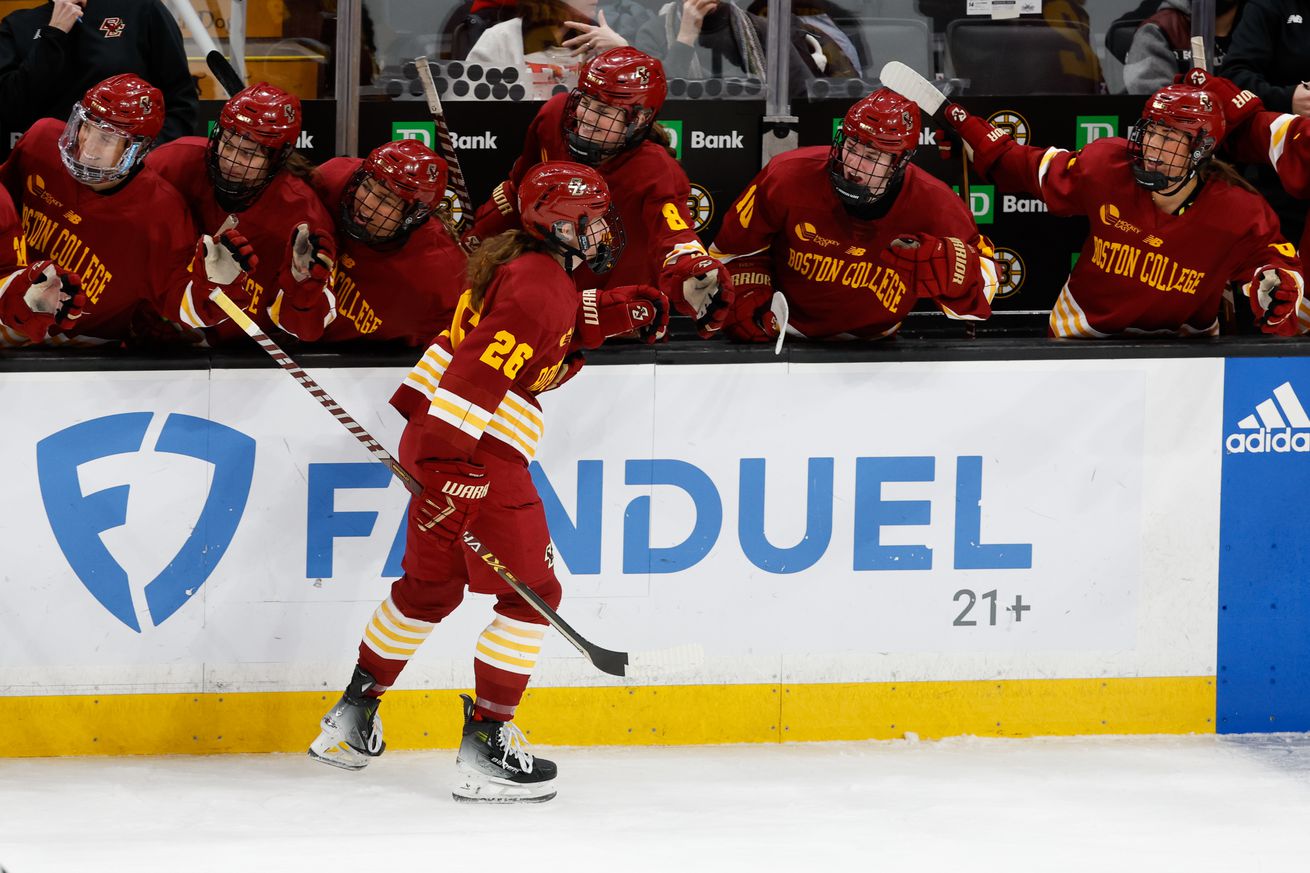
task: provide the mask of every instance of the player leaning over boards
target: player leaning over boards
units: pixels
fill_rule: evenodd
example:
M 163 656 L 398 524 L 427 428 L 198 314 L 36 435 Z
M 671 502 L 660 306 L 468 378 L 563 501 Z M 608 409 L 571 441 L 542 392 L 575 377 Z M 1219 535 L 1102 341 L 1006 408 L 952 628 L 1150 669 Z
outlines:
M 1240 283 L 1249 298 L 1261 332 L 1294 336 L 1307 328 L 1301 267 L 1294 248 L 1281 237 L 1277 219 L 1264 200 L 1227 165 L 1212 157 L 1226 130 L 1220 102 L 1199 88 L 1179 83 L 1153 93 L 1127 139 L 1102 137 L 1076 152 L 1018 145 L 1011 136 L 956 104 L 942 105 L 939 116 L 964 139 L 978 171 L 1005 189 L 1021 191 L 1042 198 L 1054 215 L 1088 215 L 1092 230 L 1052 312 L 1048 331 L 1054 337 L 1097 338 L 1116 335 L 1216 335 L 1223 292 L 1228 281 Z
M 769 305 L 776 288 L 786 295 L 790 310 L 789 333 L 816 339 L 878 338 L 894 333 L 919 298 L 928 297 L 949 317 L 975 320 L 988 318 L 998 279 L 989 241 L 980 236 L 970 212 L 948 186 L 910 164 L 920 139 L 920 108 L 885 87 L 857 102 L 847 113 L 831 147 L 806 147 L 777 156 L 757 175 L 726 216 L 710 252 L 729 266 L 736 296 L 724 331 L 739 341 L 762 342 L 776 338 L 779 327 Z
M 238 228 L 260 258 L 247 280 L 248 302 L 244 308 L 265 331 L 275 326 L 304 341 L 317 340 L 337 313 L 331 285 L 336 247 L 331 219 L 303 175 L 287 168 L 303 125 L 301 107 L 298 97 L 264 82 L 243 89 L 225 103 L 208 138 L 188 136 L 163 145 L 149 154 L 146 163 L 186 196 L 198 227 L 214 234 L 232 214 L 238 218 Z M 228 321 L 208 333 L 211 343 L 231 342 L 237 336 L 243 345 L 248 342 L 240 328 Z
M 592 272 L 603 275 L 621 255 L 622 230 L 603 179 L 595 170 L 565 161 L 540 164 L 524 176 L 517 193 L 521 227 L 485 241 L 469 263 L 470 288 L 462 298 L 451 328 L 432 344 L 390 401 L 407 420 L 399 451 L 400 464 L 415 474 L 425 490 L 410 502 L 403 575 L 365 628 L 356 669 L 341 700 L 325 715 L 309 755 L 334 766 L 358 770 L 384 750 L 379 700 L 435 626 L 461 603 L 465 589 L 496 595 L 495 619 L 476 640 L 474 663 L 477 700 L 463 696 L 465 724 L 458 758 L 457 799 L 494 802 L 543 801 L 555 796 L 555 764 L 532 755 L 513 719 L 538 657 L 546 626 L 544 619 L 467 549 L 460 538 L 469 528 L 528 586 L 554 609 L 561 599 L 543 507 L 527 469 L 542 434 L 542 410 L 535 397 L 575 373 L 564 363 L 577 325 L 583 347 L 598 346 L 605 338 L 634 331 L 651 341 L 666 326 L 666 300 L 655 288 L 615 289 L 580 296 L 569 274 L 585 263 Z M 591 318 L 579 318 L 579 309 L 590 309 Z
M 448 166 L 442 158 L 414 139 L 383 143 L 363 158 L 337 157 L 316 168 L 311 176 L 314 188 L 335 219 L 340 246 L 335 287 L 338 315 L 322 335 L 322 342 L 381 342 L 402 340 L 412 346 L 425 346 L 448 325 L 464 287 L 466 257 L 445 223 L 441 203 L 447 184 Z
M 238 302 L 245 302 L 245 276 L 258 262 L 244 236 L 233 230 L 199 237 L 182 194 L 141 161 L 163 124 L 164 110 L 160 91 L 133 74 L 121 74 L 94 85 L 74 107 L 66 124 L 54 119 L 39 119 L 21 138 L 0 170 L 0 181 L 24 211 L 28 259 L 50 259 L 59 268 L 76 275 L 87 305 L 75 324 L 59 326 L 41 341 L 0 325 L 0 345 L 22 345 L 30 342 L 100 344 L 125 340 L 137 308 L 150 309 L 157 316 L 199 328 L 216 324 L 227 318 L 209 296 L 217 287 Z M 12 304 L 13 284 L 4 293 Z
M 654 124 L 667 92 L 661 62 L 631 47 L 619 47 L 604 52 L 583 65 L 577 87 L 568 95 L 557 95 L 542 106 L 526 132 L 524 150 L 505 181 L 494 190 L 492 198 L 477 211 L 473 233 L 482 240 L 515 224 L 515 189 L 529 168 L 544 160 L 571 160 L 595 167 L 610 187 L 627 235 L 625 254 L 610 274 L 600 279 L 583 266 L 573 275 L 579 289 L 608 288 L 628 284 L 654 285 L 663 290 L 677 311 L 695 318 L 700 335 L 709 337 L 720 329 L 733 293 L 726 269 L 708 253 L 692 228 L 688 205 L 691 185 L 680 165 L 669 154 L 663 132 Z

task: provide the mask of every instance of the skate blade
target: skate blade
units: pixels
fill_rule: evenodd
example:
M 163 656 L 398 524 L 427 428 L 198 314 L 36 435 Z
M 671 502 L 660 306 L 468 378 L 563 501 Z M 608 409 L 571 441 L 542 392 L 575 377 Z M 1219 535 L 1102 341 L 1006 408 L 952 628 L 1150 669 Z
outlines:
M 544 803 L 556 797 L 557 791 L 552 789 L 548 793 L 535 795 L 515 794 L 498 794 L 481 792 L 477 786 L 471 789 L 464 786 L 452 790 L 452 796 L 455 801 L 462 803 L 505 804 L 528 803 Z
M 346 744 L 340 743 L 321 752 L 312 746 L 308 750 L 307 755 L 315 760 L 333 767 L 349 771 L 356 772 L 365 768 L 369 762 L 367 758 L 358 755 L 358 753 L 346 746 L 344 751 L 340 748 Z

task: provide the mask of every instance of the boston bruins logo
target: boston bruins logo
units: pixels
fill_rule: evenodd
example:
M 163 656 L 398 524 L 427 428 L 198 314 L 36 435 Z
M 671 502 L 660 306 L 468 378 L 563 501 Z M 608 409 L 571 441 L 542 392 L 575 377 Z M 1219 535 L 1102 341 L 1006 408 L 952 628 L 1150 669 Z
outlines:
M 1011 249 L 998 247 L 994 251 L 994 258 L 997 265 L 999 284 L 995 299 L 1004 299 L 1016 295 L 1024 283 L 1025 276 L 1025 266 L 1023 260 L 1017 252 Z
M 440 205 L 440 208 L 446 211 L 452 223 L 457 227 L 462 227 L 466 213 L 460 200 L 452 189 L 447 188 Z
M 1030 130 L 1028 122 L 1018 113 L 1011 110 L 1000 110 L 988 117 L 988 122 L 995 127 L 1002 129 L 1009 133 L 1017 144 L 1024 145 L 1029 143 Z
M 690 184 L 690 194 L 688 198 L 688 209 L 694 223 L 693 230 L 698 233 L 705 229 L 714 215 L 714 205 L 713 200 L 707 189 L 695 183 Z

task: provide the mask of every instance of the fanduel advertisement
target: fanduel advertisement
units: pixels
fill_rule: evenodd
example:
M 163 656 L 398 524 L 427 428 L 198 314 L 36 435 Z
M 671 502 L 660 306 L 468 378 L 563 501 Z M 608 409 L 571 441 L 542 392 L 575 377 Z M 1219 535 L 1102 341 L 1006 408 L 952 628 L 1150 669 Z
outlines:
M 708 366 L 593 366 L 545 400 L 546 436 L 532 470 L 550 525 L 570 622 L 639 650 L 697 641 L 707 648 L 709 681 L 854 681 L 1126 675 L 1213 675 L 1218 449 L 1193 423 L 1197 408 L 1219 410 L 1218 361 L 1123 361 Z M 4 583 L 0 588 L 0 662 L 11 676 L 72 690 L 111 681 L 117 687 L 186 688 L 217 681 L 226 689 L 292 689 L 339 681 L 333 666 L 350 658 L 364 622 L 402 568 L 407 492 L 295 383 L 275 369 L 196 372 L 0 375 L 10 411 L 0 474 L 13 498 L 0 504 Z M 312 375 L 385 446 L 397 446 L 403 422 L 387 403 L 402 370 L 337 369 Z M 416 679 L 454 685 L 490 603 L 473 596 L 416 659 Z M 578 675 L 573 651 L 552 636 L 542 681 Z

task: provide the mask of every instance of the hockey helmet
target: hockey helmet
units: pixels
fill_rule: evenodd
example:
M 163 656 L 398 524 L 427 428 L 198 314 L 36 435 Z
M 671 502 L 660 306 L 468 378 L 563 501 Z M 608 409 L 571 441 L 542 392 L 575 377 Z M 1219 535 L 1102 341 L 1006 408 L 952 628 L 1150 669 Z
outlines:
M 623 46 L 605 51 L 586 63 L 580 71 L 578 84 L 567 98 L 562 122 L 565 139 L 571 154 L 583 163 L 596 165 L 640 143 L 645 137 L 665 100 L 667 87 L 664 70 L 659 60 L 631 47 Z
M 254 202 L 285 164 L 300 135 L 302 122 L 300 101 L 296 96 L 267 83 L 258 83 L 243 89 L 225 103 L 210 134 L 206 152 L 206 169 L 220 204 L 226 211 L 240 211 Z
M 1141 116 L 1129 133 L 1129 150 L 1135 181 L 1148 190 L 1172 193 L 1194 176 L 1210 159 L 1225 133 L 1225 122 L 1222 108 L 1212 95 L 1199 87 L 1185 84 L 1173 84 L 1158 90 L 1147 101 Z
M 345 187 L 341 200 L 340 215 L 343 230 L 353 238 L 375 245 L 399 241 L 427 221 L 446 191 L 447 166 L 442 158 L 416 140 L 406 139 L 386 143 L 374 149 L 365 159 Z
M 914 102 L 887 88 L 880 88 L 856 103 L 849 109 L 835 135 L 829 158 L 829 173 L 833 188 L 843 203 L 852 206 L 867 206 L 881 198 L 900 180 L 917 149 L 921 128 L 919 108 Z
M 94 85 L 72 109 L 67 125 L 58 142 L 62 160 L 71 175 L 80 182 L 94 184 L 118 182 L 131 174 L 144 158 L 146 151 L 162 129 L 164 118 L 164 100 L 160 91 L 136 75 L 119 74 Z
M 527 234 L 546 243 L 552 250 L 564 256 L 564 268 L 571 274 L 577 262 L 585 262 L 594 273 L 605 273 L 614 266 L 624 247 L 624 236 L 621 221 L 611 202 L 608 185 L 595 169 L 573 162 L 545 162 L 530 169 L 518 187 L 518 202 L 521 224 Z

